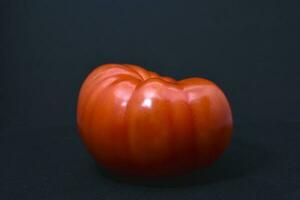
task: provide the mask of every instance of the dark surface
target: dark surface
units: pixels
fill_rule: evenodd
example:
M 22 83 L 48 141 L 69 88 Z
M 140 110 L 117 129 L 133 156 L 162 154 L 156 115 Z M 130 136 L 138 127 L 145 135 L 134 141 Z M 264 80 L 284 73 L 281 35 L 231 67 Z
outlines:
M 0 152 L 1 159 L 0 172 L 0 199 L 212 199 L 300 199 L 300 121 L 299 58 L 300 52 L 299 3 L 295 1 L 123 1 L 42 1 L 0 0 L 0 18 L 1 22 L 0 37 Z M 109 62 L 138 64 L 164 75 L 168 75 L 179 79 L 191 76 L 202 76 L 214 81 L 224 90 L 232 105 L 235 123 L 234 137 L 231 146 L 220 159 L 210 168 L 182 178 L 152 182 L 138 182 L 115 177 L 96 166 L 83 147 L 77 133 L 75 119 L 77 97 L 80 85 L 86 76 L 95 66 Z

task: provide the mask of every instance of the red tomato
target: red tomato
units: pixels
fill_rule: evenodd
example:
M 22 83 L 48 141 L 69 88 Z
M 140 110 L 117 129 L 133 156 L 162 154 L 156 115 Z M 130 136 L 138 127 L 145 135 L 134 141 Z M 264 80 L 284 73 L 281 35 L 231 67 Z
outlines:
M 80 91 L 77 110 L 77 121 L 81 137 L 89 152 L 98 163 L 115 173 L 122 175 L 130 175 L 151 177 L 182 174 L 208 165 L 218 158 L 230 143 L 233 123 L 230 105 L 220 88 L 210 81 L 202 78 L 190 78 L 178 81 L 168 77 L 163 77 L 153 72 L 148 71 L 138 66 L 127 64 L 107 64 L 94 69 L 84 82 Z

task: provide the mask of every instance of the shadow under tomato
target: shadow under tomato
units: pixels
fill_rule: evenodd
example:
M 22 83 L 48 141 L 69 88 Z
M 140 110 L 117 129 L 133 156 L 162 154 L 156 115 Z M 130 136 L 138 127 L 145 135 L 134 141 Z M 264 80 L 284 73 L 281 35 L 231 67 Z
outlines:
M 176 177 L 151 180 L 139 179 L 134 179 L 130 177 L 120 177 L 110 173 L 110 172 L 98 166 L 99 171 L 101 175 L 112 180 L 129 184 L 142 185 L 153 187 L 186 187 L 194 185 L 203 185 L 216 182 L 239 178 L 250 174 L 254 173 L 267 164 L 271 157 L 271 153 L 263 146 L 259 144 L 252 141 L 247 141 L 243 139 L 238 139 L 234 138 L 231 144 L 229 149 L 222 155 L 220 159 L 216 161 L 213 165 L 207 168 L 196 171 L 183 176 Z

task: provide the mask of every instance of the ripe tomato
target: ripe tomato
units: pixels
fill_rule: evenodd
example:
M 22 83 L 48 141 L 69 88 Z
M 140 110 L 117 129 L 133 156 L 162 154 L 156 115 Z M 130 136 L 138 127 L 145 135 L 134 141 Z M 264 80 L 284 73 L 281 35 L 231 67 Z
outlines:
M 148 71 L 138 66 L 127 64 L 107 64 L 94 69 L 84 82 L 80 91 L 77 110 L 77 122 L 81 137 L 89 152 L 98 163 L 116 173 L 121 175 L 152 176 L 177 175 L 209 165 L 220 156 L 230 142 L 233 122 L 229 103 L 220 88 L 210 81 L 202 78 L 190 78 L 178 81 L 168 77 L 163 77 L 153 72 Z

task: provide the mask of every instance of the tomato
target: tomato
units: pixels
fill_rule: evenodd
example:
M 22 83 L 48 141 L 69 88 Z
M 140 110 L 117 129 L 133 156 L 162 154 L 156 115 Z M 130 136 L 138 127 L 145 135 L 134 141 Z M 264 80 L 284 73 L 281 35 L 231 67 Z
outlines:
M 135 65 L 125 64 L 106 64 L 95 69 L 91 72 L 82 85 L 79 96 L 77 108 L 77 124 L 83 142 L 94 159 L 101 165 L 117 174 L 129 176 L 154 177 L 183 174 L 209 165 L 218 158 L 230 143 L 233 123 L 231 110 L 227 99 L 219 87 L 211 81 L 201 78 L 193 78 L 177 81 L 169 77 L 164 77 Z

